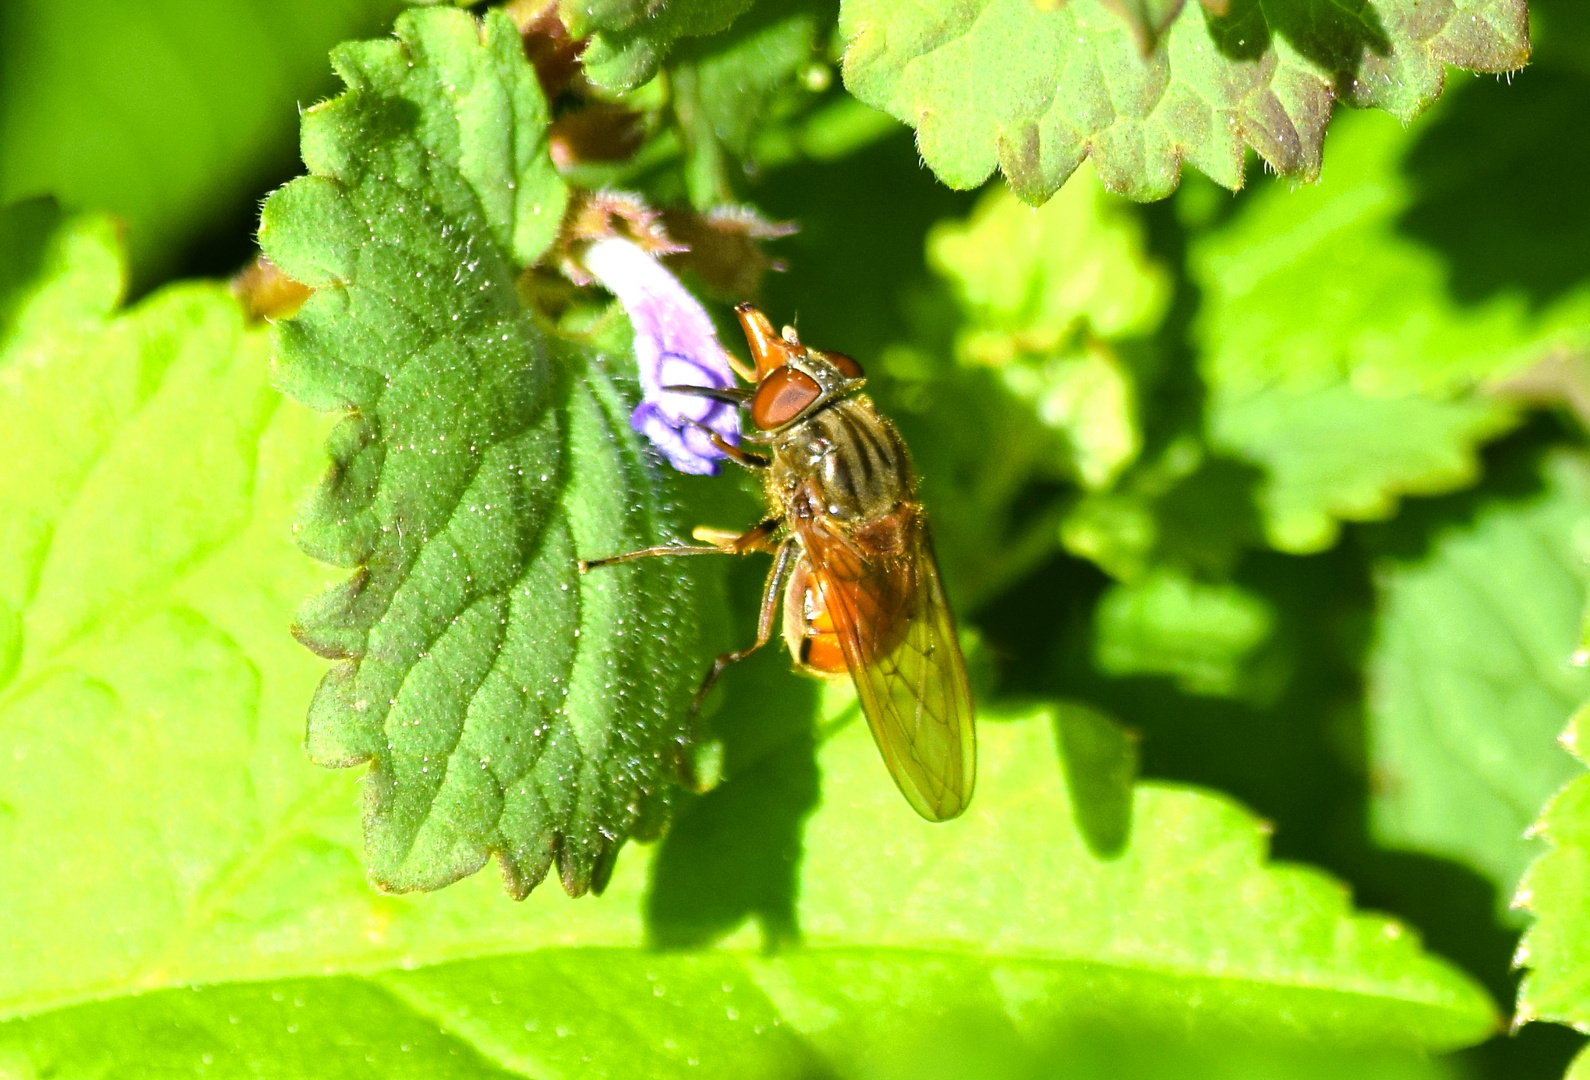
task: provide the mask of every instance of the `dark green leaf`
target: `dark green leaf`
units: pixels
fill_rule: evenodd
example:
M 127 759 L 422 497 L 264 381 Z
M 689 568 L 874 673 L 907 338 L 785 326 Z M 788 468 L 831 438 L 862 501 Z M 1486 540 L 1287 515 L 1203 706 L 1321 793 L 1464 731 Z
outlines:
M 366 845 L 373 879 L 387 889 L 435 888 L 474 872 L 496 853 L 511 893 L 523 897 L 554 864 L 571 895 L 603 886 L 626 836 L 659 827 L 674 779 L 696 657 L 694 624 L 674 618 L 692 599 L 677 567 L 628 565 L 581 577 L 574 561 L 642 547 L 667 537 L 655 472 L 633 434 L 604 359 L 587 345 L 554 351 L 515 291 L 515 276 L 551 243 L 567 196 L 546 155 L 546 108 L 511 21 L 495 13 L 482 26 L 457 10 L 409 11 L 393 40 L 341 46 L 333 58 L 350 91 L 305 118 L 305 156 L 314 174 L 279 191 L 266 205 L 260 239 L 278 266 L 320 290 L 279 333 L 281 384 L 307 404 L 346 411 L 330 442 L 334 471 L 301 520 L 301 544 L 313 554 L 357 572 L 301 610 L 297 633 L 317 653 L 342 661 L 325 676 L 310 711 L 309 753 L 323 765 L 373 764 L 366 786 Z

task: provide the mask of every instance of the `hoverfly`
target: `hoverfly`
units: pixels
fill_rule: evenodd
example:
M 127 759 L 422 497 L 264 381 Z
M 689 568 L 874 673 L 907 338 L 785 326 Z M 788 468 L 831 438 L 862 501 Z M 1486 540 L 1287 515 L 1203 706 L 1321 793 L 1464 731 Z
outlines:
M 778 335 L 762 311 L 744 303 L 736 309 L 755 361 L 754 388 L 665 387 L 667 391 L 707 396 L 747 408 L 753 428 L 745 439 L 768 447 L 768 456 L 747 452 L 713 435 L 714 444 L 732 460 L 762 472 L 769 515 L 744 534 L 697 528 L 694 535 L 704 546 L 667 545 L 580 563 L 581 570 L 651 556 L 767 552 L 774 556 L 763 595 L 755 643 L 716 658 L 691 707 L 697 708 L 724 669 L 767 644 L 782 604 L 784 640 L 800 669 L 824 677 L 849 676 L 882 757 L 904 797 L 923 818 L 938 822 L 957 817 L 970 802 L 975 780 L 974 713 L 963 659 L 931 546 L 909 454 L 898 432 L 863 393 L 863 369 L 847 355 L 805 347 L 791 326 Z

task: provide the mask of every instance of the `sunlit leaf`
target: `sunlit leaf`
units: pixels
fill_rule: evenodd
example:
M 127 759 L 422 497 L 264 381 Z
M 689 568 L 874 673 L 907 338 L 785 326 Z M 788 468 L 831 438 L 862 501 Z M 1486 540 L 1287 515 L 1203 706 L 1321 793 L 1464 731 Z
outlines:
M 0 1011 L 86 994 L 92 986 L 160 984 L 189 930 L 236 898 L 220 882 L 251 880 L 244 853 L 268 848 L 277 822 L 292 820 L 308 833 L 325 795 L 345 818 L 351 784 L 309 784 L 301 754 L 302 708 L 321 666 L 281 632 L 295 600 L 324 582 L 325 574 L 293 550 L 286 528 L 292 507 L 319 467 L 315 445 L 325 427 L 267 386 L 269 342 L 263 330 L 246 328 L 238 303 L 215 285 L 182 285 L 161 291 L 124 314 L 113 314 L 123 273 L 112 223 L 92 217 L 69 219 L 51 234 L 41 253 L 37 283 L 0 338 L 0 453 L 15 466 L 0 476 L 0 856 L 9 868 L 0 901 L 8 931 L 0 941 Z M 0 215 L 9 224 L 26 206 Z
M 20 669 L 0 701 L 0 854 L 17 872 L 0 896 L 6 935 L 0 1008 L 13 1017 L 88 998 L 120 999 L 14 1023 L 0 1031 L 5 1060 L 63 1072 L 131 1059 L 233 1065 L 352 1046 L 363 1070 L 362 1031 L 385 1047 L 411 1030 L 418 1063 L 459 1055 L 482 1068 L 605 1052 L 619 1065 L 689 1066 L 692 1045 L 744 1061 L 789 1051 L 792 1030 L 824 1059 L 855 1062 L 921 1009 L 969 1011 L 1041 1040 L 1063 1019 L 1085 1043 L 1093 1026 L 1160 1033 L 1183 1053 L 1224 1054 L 1226 1030 L 1343 1044 L 1442 1049 L 1481 1039 L 1495 1021 L 1484 993 L 1387 920 L 1353 914 L 1340 887 L 1312 870 L 1266 865 L 1259 823 L 1227 802 L 1198 792 L 1139 785 L 1121 849 L 1101 862 L 1073 822 L 1051 715 L 987 715 L 981 788 L 969 816 L 948 827 L 921 822 L 899 798 L 844 694 L 831 697 L 824 724 L 850 719 L 820 749 L 823 802 L 799 830 L 790 917 L 804 945 L 777 959 L 732 947 L 717 957 L 665 962 L 632 951 L 648 939 L 648 888 L 674 841 L 620 862 L 606 897 L 574 905 L 547 891 L 517 906 L 481 877 L 428 897 L 377 896 L 364 883 L 352 776 L 315 770 L 299 753 L 300 711 L 318 666 L 279 631 L 297 595 L 321 574 L 284 537 L 291 504 L 316 465 L 314 420 L 264 386 L 264 334 L 244 329 L 237 304 L 212 286 L 165 293 L 108 322 L 83 353 L 53 346 L 6 387 L 7 424 L 28 467 L 5 490 L 7 520 L 49 523 L 43 545 L 7 538 L 8 582 L 37 582 L 17 603 L 25 639 Z M 600 1033 L 659 1002 L 735 1020 L 765 1016 L 763 1031 L 681 1040 L 678 1012 L 654 1021 L 663 1040 L 603 1040 Z M 732 751 L 725 786 L 770 791 L 758 764 L 775 752 L 812 755 L 795 710 L 780 741 Z M 40 265 L 66 265 L 75 251 L 109 248 L 111 231 L 94 223 L 62 232 Z M 585 469 L 602 460 L 580 431 L 598 411 L 566 406 L 562 416 Z M 139 991 L 250 978 L 295 982 L 138 996 Z M 411 969 L 483 953 L 505 957 L 473 968 Z M 755 694 L 722 705 L 747 712 L 747 731 L 763 730 Z M 96 447 L 54 436 L 64 423 L 102 435 Z M 106 355 L 142 378 L 104 379 Z M 605 992 L 570 997 L 574 972 Z M 726 820 L 731 833 L 767 820 L 741 813 Z M 681 883 L 686 896 L 716 889 L 710 877 Z M 811 805 L 798 783 L 772 797 Z M 137 545 L 102 545 L 112 531 L 142 538 Z M 339 972 L 367 972 L 366 982 L 316 980 Z M 584 490 L 578 469 L 559 506 Z M 492 1013 L 519 993 L 547 995 Z M 587 1045 L 560 1041 L 584 1027 Z
M 1094 654 L 1099 669 L 1109 675 L 1162 675 L 1174 677 L 1181 689 L 1198 695 L 1235 696 L 1244 688 L 1247 664 L 1272 631 L 1275 615 L 1263 598 L 1232 584 L 1205 584 L 1168 569 L 1160 569 L 1126 584 L 1114 584 L 1101 600 L 1096 615 Z
M 1515 956 L 1519 966 L 1527 969 L 1519 989 L 1517 1013 L 1518 1021 L 1549 1020 L 1581 1027 L 1590 1023 L 1590 929 L 1584 917 L 1586 898 L 1590 893 L 1590 778 L 1579 771 L 1547 803 L 1530 832 L 1544 844 L 1545 852 L 1529 867 L 1519 887 L 1515 902 L 1534 918 Z M 1584 764 L 1590 712 L 1581 707 L 1572 717 L 1560 740 L 1563 748 Z M 1589 1055 L 1582 1054 L 1577 1067 L 1581 1072 Z
M 806 822 L 799 848 L 797 918 L 803 944 L 772 956 L 740 946 L 677 961 L 635 952 L 645 869 L 633 858 L 622 862 L 607 897 L 575 906 L 544 893 L 518 908 L 473 889 L 478 923 L 454 891 L 428 897 L 367 900 L 382 917 L 362 932 L 327 939 L 301 899 L 362 890 L 348 854 L 317 866 L 279 844 L 256 868 L 254 896 L 234 900 L 240 913 L 270 902 L 275 879 L 296 889 L 269 921 L 224 920 L 208 936 L 209 948 L 162 972 L 173 983 L 189 983 L 201 969 L 230 978 L 269 971 L 298 983 L 212 990 L 219 1009 L 248 1019 L 243 1035 L 265 1053 L 294 1013 L 262 997 L 304 1000 L 303 1024 L 335 1025 L 322 1001 L 365 992 L 349 982 L 304 983 L 304 975 L 352 967 L 446 1031 L 510 1067 L 564 1052 L 629 1062 L 662 1049 L 687 1055 L 700 1024 L 747 1020 L 699 1045 L 702 1055 L 789 1052 L 792 1032 L 847 1072 L 927 1017 L 955 1013 L 1027 1038 L 1190 1039 L 1197 1053 L 1220 1053 L 1232 1039 L 1317 1040 L 1321 1046 L 1452 1048 L 1485 1037 L 1496 1021 L 1484 993 L 1457 971 L 1421 952 L 1413 934 L 1382 918 L 1352 913 L 1341 886 L 1311 869 L 1265 864 L 1263 826 L 1219 797 L 1158 785 L 1137 787 L 1125 845 L 1101 860 L 1073 823 L 1051 714 L 985 716 L 978 800 L 957 826 L 936 826 L 917 819 L 890 784 L 866 729 L 852 720 L 820 748 L 823 802 Z M 175 1015 L 199 1026 L 211 1007 L 185 990 L 18 1022 L 0 1031 L 0 1046 L 56 1054 L 76 1026 L 104 1023 L 107 1009 L 119 1010 L 130 1032 Z M 514 952 L 537 938 L 560 949 L 428 971 L 412 965 L 450 955 Z M 667 1037 L 607 1041 L 600 1035 L 625 1015 Z M 381 970 L 394 935 L 408 936 L 404 970 Z M 217 950 L 246 945 L 246 964 L 221 967 Z M 37 934 L 63 933 L 59 920 L 40 915 Z M 734 783 L 765 785 L 766 775 L 744 768 Z M 854 717 L 840 697 L 828 709 Z M 704 902 L 712 883 L 694 886 Z
M 1585 556 L 1590 539 L 1590 477 L 1581 458 L 1552 459 L 1545 473 L 1545 490 L 1525 498 L 1486 504 L 1472 522 L 1443 530 L 1420 558 L 1386 562 L 1381 573 L 1382 604 L 1369 665 L 1369 752 L 1375 791 L 1371 809 L 1374 832 L 1383 843 L 1458 859 L 1493 880 L 1504 904 L 1539 845 L 1524 838 L 1540 804 L 1575 773 L 1573 763 L 1555 743 L 1564 718 L 1590 694 L 1590 673 L 1572 663 L 1590 582 Z
M 1194 4 L 1185 4 L 1156 49 L 1144 51 L 1140 36 L 1102 0 L 1039 4 L 1028 0 L 975 0 L 951 6 L 907 4 L 897 0 L 845 0 L 841 7 L 845 84 L 859 99 L 916 127 L 922 156 L 947 185 L 974 188 L 999 167 L 1023 199 L 1036 205 L 1051 196 L 1088 156 L 1109 188 L 1138 199 L 1162 198 L 1176 187 L 1184 160 L 1233 190 L 1242 184 L 1244 154 L 1250 146 L 1276 171 L 1311 178 L 1320 173 L 1321 139 L 1335 99 L 1383 109 L 1406 122 L 1440 96 L 1446 65 L 1498 72 L 1521 67 L 1529 53 L 1523 0 L 1466 0 L 1433 10 L 1418 0 L 1374 0 L 1348 8 L 1293 0 L 1271 3 L 1237 0 L 1219 17 Z
M 1047 1013 L 1025 998 L 1019 969 L 983 973 L 950 957 L 892 963 L 874 956 L 804 954 L 783 959 L 722 952 L 691 956 L 635 950 L 551 950 L 409 971 L 177 990 L 56 1013 L 0 1028 L 0 1064 L 69 1079 L 127 1071 L 243 1078 L 268 1073 L 378 1080 L 435 1077 L 554 1080 L 592 1076 L 699 1077 L 837 1077 L 873 1080 L 975 1076 L 992 1080 L 1016 1080 L 1059 1067 L 1076 1080 L 1109 1080 L 1125 1076 L 1260 1076 L 1277 1080 L 1438 1080 L 1459 1074 L 1422 1054 L 1253 1039 L 1241 1030 L 1189 1034 L 1094 1017 L 1050 1023 Z M 878 977 L 895 979 L 879 994 Z

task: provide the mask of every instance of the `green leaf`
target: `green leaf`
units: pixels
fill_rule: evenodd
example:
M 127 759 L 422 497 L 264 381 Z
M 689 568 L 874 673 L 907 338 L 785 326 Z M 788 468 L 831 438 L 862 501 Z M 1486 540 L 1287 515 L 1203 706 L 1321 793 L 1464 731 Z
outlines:
M 1021 204 L 1005 185 L 996 185 L 982 197 L 968 220 L 939 223 L 928 234 L 928 262 L 955 286 L 971 324 L 962 347 L 967 357 L 995 365 L 1027 352 L 1045 352 L 1083 328 L 1106 339 L 1143 334 L 1154 330 L 1169 303 L 1167 273 L 1147 255 L 1143 227 L 1130 204 L 1108 194 L 1089 168 L 1067 190 L 1036 211 Z
M 394 0 L 281 0 L 263 8 L 247 0 L 222 0 L 196 5 L 176 3 L 103 4 L 92 9 L 68 8 L 43 0 L 17 0 L 0 10 L 0 204 L 48 192 L 69 206 L 111 211 L 126 222 L 135 278 L 150 283 L 190 246 L 226 225 L 239 233 L 263 185 L 284 176 L 293 159 L 296 105 L 307 106 L 331 86 L 325 55 L 338 40 L 381 27 L 401 5 Z
M 954 957 L 889 965 L 847 955 L 770 958 L 720 952 L 694 956 L 627 950 L 553 950 L 380 974 L 176 990 L 56 1013 L 0 1028 L 0 1063 L 19 1073 L 70 1078 L 126 1073 L 176 1075 L 195 1071 L 221 1078 L 272 1074 L 326 1077 L 529 1077 L 644 1076 L 649 1078 L 826 1076 L 886 1079 L 965 1076 L 1013 1080 L 1061 1066 L 1069 1079 L 1100 1080 L 1126 1076 L 1261 1076 L 1284 1080 L 1435 1080 L 1455 1073 L 1420 1054 L 1253 1040 L 1241 1031 L 1189 1035 L 1093 1015 L 1044 1026 L 1048 1017 L 1025 995 L 1019 968 L 988 976 Z M 894 988 L 878 993 L 878 975 L 899 976 Z
M 277 362 L 283 387 L 309 405 L 345 412 L 329 443 L 334 469 L 299 524 L 305 550 L 356 572 L 302 609 L 296 631 L 309 647 L 341 662 L 323 679 L 310 711 L 308 750 L 329 767 L 372 763 L 366 789 L 366 847 L 373 879 L 388 890 L 433 889 L 475 872 L 495 853 L 511 893 L 522 898 L 554 865 L 571 895 L 602 888 L 625 837 L 658 829 L 673 787 L 697 656 L 696 624 L 675 614 L 692 608 L 692 580 L 675 566 L 629 564 L 582 578 L 575 561 L 656 544 L 670 535 L 655 470 L 638 443 L 605 360 L 585 345 L 552 350 L 516 291 L 515 276 L 548 248 L 567 198 L 546 154 L 546 107 L 512 22 L 495 12 L 483 24 L 454 9 L 409 11 L 397 21 L 397 40 L 342 45 L 333 58 L 350 91 L 305 117 L 304 154 L 313 174 L 282 189 L 265 206 L 260 241 L 278 266 L 320 290 L 279 333 Z
M 1105 6 L 1117 13 L 1131 28 L 1140 49 L 1146 53 L 1155 47 L 1164 31 L 1172 24 L 1183 6 L 1184 0 L 1104 0 Z M 1228 5 L 1224 0 L 1214 0 L 1205 4 L 1205 8 L 1213 14 L 1221 14 Z
M 1530 832 L 1544 844 L 1544 853 L 1527 869 L 1514 902 L 1534 917 L 1521 942 L 1514 961 L 1527 969 L 1519 988 L 1515 1022 L 1555 1021 L 1581 1028 L 1590 1023 L 1590 928 L 1583 917 L 1585 898 L 1590 892 L 1590 777 L 1570 765 L 1571 779 L 1549 799 Z M 1590 709 L 1582 707 L 1575 712 L 1561 738 L 1562 747 L 1584 765 L 1586 737 L 1590 732 Z M 1581 1072 L 1587 1063 L 1587 1055 L 1581 1054 L 1575 1065 Z
M 1382 598 L 1369 665 L 1369 760 L 1375 782 L 1371 821 L 1375 836 L 1385 844 L 1446 856 L 1472 867 L 1496 884 L 1504 900 L 1540 846 L 1523 837 L 1538 807 L 1576 771 L 1554 742 L 1565 716 L 1590 694 L 1590 672 L 1571 664 L 1590 580 L 1585 561 L 1590 525 L 1590 476 L 1581 457 L 1550 458 L 1543 490 L 1527 498 L 1486 504 L 1472 521 L 1439 533 L 1425 556 L 1384 564 L 1379 578 Z
M 576 3 L 572 0 L 560 0 L 560 12 L 572 35 L 591 37 L 581 57 L 585 74 L 597 86 L 612 91 L 630 91 L 653 77 L 673 46 L 680 39 L 710 35 L 727 29 L 755 0 L 600 0 L 596 3 Z
M 674 111 L 684 137 L 686 179 L 692 203 L 701 211 L 736 200 L 730 173 L 743 172 L 780 92 L 790 87 L 799 73 L 817 58 L 818 38 L 825 20 L 821 11 L 765 5 L 734 25 L 730 32 L 691 42 L 676 50 L 668 71 Z
M 1269 637 L 1275 620 L 1273 611 L 1263 598 L 1236 585 L 1199 582 L 1165 567 L 1129 582 L 1113 584 L 1100 600 L 1096 614 L 1094 656 L 1098 669 L 1111 676 L 1144 675 L 1170 675 L 1186 693 L 1216 696 L 1238 696 L 1249 687 L 1253 655 Z
M 304 785 L 300 712 L 321 666 L 281 632 L 294 598 L 323 583 L 325 575 L 293 550 L 285 530 L 291 507 L 318 467 L 311 448 L 325 427 L 267 386 L 269 343 L 263 331 L 246 328 L 237 302 L 218 286 L 189 284 L 164 289 L 124 314 L 112 315 L 124 270 L 112 222 L 86 216 L 65 221 L 45 243 L 37 281 L 0 338 L 0 455 L 14 466 L 0 472 L 0 822 L 0 859 L 8 867 L 0 951 L 0 1011 L 14 1012 L 19 993 L 36 1004 L 135 983 L 160 968 L 183 920 L 221 900 L 209 887 L 269 851 L 270 821 L 311 813 L 319 791 Z M 0 212 L 0 235 L 11 233 L 22 207 Z
M 1089 493 L 1068 510 L 1060 530 L 1065 549 L 1090 560 L 1118 580 L 1132 583 L 1158 565 L 1214 579 L 1229 577 L 1245 550 L 1263 539 L 1253 499 L 1257 470 L 1241 463 L 1210 456 L 1190 437 L 1174 439 L 1157 458 L 1137 464 L 1114 491 Z
M 1399 220 L 1416 194 L 1399 169 L 1412 144 L 1409 133 L 1389 118 L 1362 114 L 1342 118 L 1333 130 L 1331 170 L 1313 187 L 1297 190 L 1278 183 L 1254 194 L 1227 224 L 1194 246 L 1190 266 L 1206 300 L 1197 331 L 1205 347 L 1200 366 L 1209 389 L 1208 434 L 1216 449 L 1259 464 L 1268 474 L 1259 494 L 1269 543 L 1290 553 L 1322 550 L 1334 543 L 1341 521 L 1390 517 L 1401 495 L 1438 493 L 1471 484 L 1479 473 L 1474 448 L 1513 423 L 1512 407 L 1479 391 L 1557 351 L 1577 352 L 1590 345 L 1590 288 L 1582 284 L 1541 311 L 1521 291 L 1507 290 L 1478 303 L 1460 301 L 1449 292 L 1447 264 L 1437 251 L 1399 233 Z
M 1160 199 L 1175 189 L 1184 160 L 1232 190 L 1242 184 L 1244 154 L 1250 146 L 1277 172 L 1313 179 L 1320 171 L 1321 139 L 1334 100 L 1383 109 L 1405 122 L 1440 96 L 1446 64 L 1488 72 L 1521 67 L 1529 53 L 1523 0 L 1463 0 L 1433 11 L 1417 0 L 1368 0 L 1351 8 L 1298 1 L 1235 0 L 1225 16 L 1212 16 L 1198 5 L 1184 5 L 1156 50 L 1144 53 L 1131 27 L 1100 0 L 1074 0 L 1055 6 L 1027 0 L 975 0 L 950 8 L 888 0 L 843 0 L 840 21 L 846 86 L 862 101 L 916 127 L 922 157 L 947 185 L 964 189 L 979 186 L 998 166 L 1021 198 L 1036 205 L 1051 196 L 1089 155 L 1108 188 L 1137 199 Z
M 970 1013 L 1038 1038 L 1060 1026 L 1194 1039 L 1207 1052 L 1232 1037 L 1442 1050 L 1483 1039 L 1496 1023 L 1484 991 L 1454 969 L 1422 953 L 1413 935 L 1383 918 L 1352 913 L 1342 887 L 1314 870 L 1265 864 L 1263 825 L 1222 798 L 1160 785 L 1137 786 L 1128 842 L 1112 859 L 1098 860 L 1072 822 L 1050 713 L 986 715 L 979 799 L 960 824 L 940 828 L 917 820 L 889 783 L 866 728 L 852 719 L 820 748 L 824 799 L 803 830 L 796 915 L 805 944 L 771 957 L 744 945 L 685 959 L 635 953 L 646 868 L 626 859 L 605 898 L 577 905 L 535 898 L 517 909 L 466 884 L 428 898 L 368 897 L 345 849 L 329 860 L 283 836 L 251 857 L 252 886 L 213 926 L 171 926 L 181 939 L 206 943 L 158 971 L 168 985 L 274 973 L 285 978 L 358 969 L 440 1027 L 512 1067 L 562 1051 L 625 1058 L 659 1044 L 684 1056 L 695 1037 L 605 1040 L 600 1033 L 628 1012 L 630 1025 L 676 1036 L 715 1014 L 736 1022 L 739 1043 L 702 1035 L 704 1053 L 784 1048 L 791 1029 L 838 1063 L 863 1061 L 915 1017 Z M 64 1034 L 107 1015 L 56 1013 L 0 1030 L 0 1046 L 69 1044 Z M 216 1011 L 245 1016 L 264 1053 L 280 1035 L 280 1003 L 232 1005 L 250 990 L 218 989 Z M 161 1019 L 196 1002 L 186 990 L 97 1007 Z M 259 990 L 284 999 L 331 998 L 299 1015 L 312 1024 L 347 992 L 335 980 L 321 989 L 268 984 Z M 413 967 L 450 956 L 505 952 L 551 943 L 558 949 L 427 971 Z M 336 894 L 367 908 L 371 922 L 336 918 L 319 903 Z M 350 814 L 343 784 L 324 805 L 313 836 Z M 43 937 L 73 933 L 55 914 L 38 912 L 29 928 Z M 847 695 L 833 695 L 825 714 L 855 717 Z M 766 775 L 747 768 L 726 784 L 765 784 Z M 138 808 L 109 801 L 102 811 L 142 820 Z M 92 991 L 107 996 L 127 988 L 100 981 Z M 249 748 L 236 747 L 236 767 L 249 768 Z M 13 1012 L 41 1003 L 13 994 Z M 659 1002 L 676 1015 L 655 1020 Z
M 1234 1029 L 1271 1038 L 1443 1049 L 1482 1039 L 1495 1021 L 1485 994 L 1391 922 L 1351 913 L 1341 888 L 1312 870 L 1265 865 L 1261 825 L 1219 797 L 1155 785 L 1137 786 L 1124 847 L 1109 861 L 1096 860 L 1072 819 L 1050 715 L 986 712 L 979 800 L 955 826 L 922 823 L 894 792 L 847 694 L 831 695 L 819 761 L 825 797 L 800 836 L 794 924 L 807 945 L 774 960 L 744 947 L 675 962 L 629 952 L 646 942 L 649 892 L 672 841 L 620 863 L 605 898 L 573 906 L 548 893 L 514 906 L 480 877 L 431 896 L 387 897 L 369 890 L 360 865 L 353 777 L 311 769 L 300 755 L 300 715 L 318 666 L 279 631 L 296 597 L 322 574 L 285 542 L 292 503 L 317 464 L 309 448 L 321 424 L 264 385 L 265 337 L 244 329 L 236 302 L 211 285 L 173 288 L 90 332 L 69 320 L 2 384 L 9 453 L 25 467 L 6 474 L 0 522 L 28 531 L 5 537 L 4 594 L 22 629 L 21 664 L 0 695 L 0 861 L 16 871 L 0 896 L 0 1011 L 15 1017 L 90 998 L 115 999 L 0 1029 L 1 1060 L 71 1071 L 117 1060 L 282 1061 L 313 1050 L 367 1069 L 358 1033 L 414 1033 L 418 1067 L 442 1054 L 512 1065 L 588 1053 L 649 1054 L 649 1040 L 603 1040 L 598 1032 L 663 1004 L 768 1018 L 762 1032 L 700 1035 L 701 1053 L 785 1054 L 790 1027 L 825 1056 L 854 1063 L 922 1009 L 991 1015 L 1007 1030 L 1042 1034 L 1060 1020 L 1163 1032 L 1214 1052 Z M 611 450 L 582 442 L 612 407 L 604 383 L 585 372 L 559 412 L 577 469 L 547 519 L 575 499 L 591 500 L 572 528 L 603 524 L 601 505 L 626 495 L 602 463 Z M 735 751 L 722 792 L 768 788 L 758 763 L 775 750 L 811 757 L 796 709 L 781 741 Z M 53 290 L 78 284 L 69 256 L 113 241 L 106 223 L 61 230 L 41 265 L 67 267 L 28 309 L 48 310 Z M 623 673 L 616 616 L 590 665 Z M 664 1017 L 663 1064 L 691 1055 L 677 1020 Z M 263 986 L 147 994 L 164 987 L 274 978 Z M 503 959 L 425 973 L 412 968 L 490 953 Z M 314 304 L 367 287 L 364 264 L 346 288 L 322 288 Z M 744 979 L 757 993 L 720 999 L 709 988 Z M 559 1042 L 571 1024 L 598 1025 L 586 1042 Z M 365 971 L 380 995 L 353 981 L 310 978 Z M 575 671 L 569 696 L 592 692 Z M 742 703 L 752 732 L 765 715 Z M 669 598 L 642 594 L 660 612 Z
M 955 288 L 965 315 L 956 345 L 962 362 L 992 366 L 1016 397 L 1031 404 L 1040 420 L 1063 434 L 1071 470 L 1086 488 L 1107 488 L 1141 448 L 1134 379 L 1104 341 L 1150 334 L 1162 318 L 1170 298 L 1166 271 L 1147 257 L 1142 227 L 1129 205 L 1107 193 L 1089 172 L 1036 212 L 1022 204 L 1002 185 L 987 193 L 968 221 L 941 222 L 928 235 L 928 262 Z

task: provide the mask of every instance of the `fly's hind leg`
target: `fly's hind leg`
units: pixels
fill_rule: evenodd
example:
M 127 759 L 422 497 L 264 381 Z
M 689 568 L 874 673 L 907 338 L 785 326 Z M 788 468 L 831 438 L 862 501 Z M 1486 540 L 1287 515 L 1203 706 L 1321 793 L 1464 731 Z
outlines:
M 794 540 L 786 539 L 779 546 L 764 588 L 755 641 L 750 646 L 721 654 L 716 658 L 709 672 L 697 690 L 691 706 L 692 718 L 698 713 L 702 703 L 721 675 L 728 667 L 748 657 L 765 645 L 771 638 L 782 590 L 793 560 Z
M 690 706 L 687 732 L 676 751 L 675 761 L 680 780 L 687 788 L 700 792 L 705 790 L 690 756 L 690 749 L 700 742 L 697 721 L 700 707 L 722 673 L 731 665 L 748 657 L 766 644 L 771 638 L 781 592 L 788 575 L 794 552 L 794 541 L 786 539 L 779 545 L 764 588 L 756 639 L 752 645 L 742 649 L 720 654 L 698 688 Z
M 676 764 L 681 780 L 688 788 L 700 789 L 687 751 L 698 742 L 696 720 L 701 704 L 726 668 L 754 653 L 770 640 L 779 602 L 779 595 L 790 569 L 794 552 L 794 542 L 791 538 L 776 539 L 783 519 L 770 517 L 743 533 L 702 527 L 693 531 L 694 538 L 705 543 L 699 546 L 664 545 L 594 560 L 578 560 L 581 574 L 596 568 L 652 557 L 680 555 L 741 554 L 756 551 L 771 551 L 776 555 L 765 586 L 755 642 L 748 647 L 719 655 L 692 699 L 687 730 L 676 750 Z

